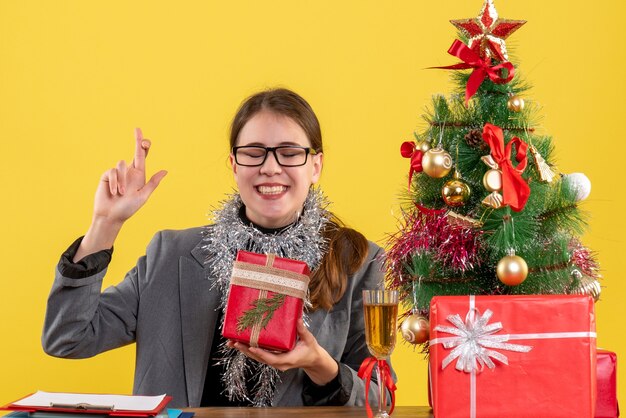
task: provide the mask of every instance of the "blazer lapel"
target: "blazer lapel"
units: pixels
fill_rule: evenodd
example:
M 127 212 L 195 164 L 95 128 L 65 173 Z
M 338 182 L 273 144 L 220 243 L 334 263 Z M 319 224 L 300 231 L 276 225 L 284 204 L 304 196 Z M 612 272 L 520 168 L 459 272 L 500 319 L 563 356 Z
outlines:
M 292 381 L 298 373 L 300 369 L 291 369 L 286 372 L 281 374 L 281 383 L 278 385 L 272 404 L 274 406 L 278 405 L 281 400 L 285 395 L 290 386 Z M 310 315 L 309 331 L 317 338 L 320 329 L 328 313 L 329 312 L 323 309 L 319 309 Z
M 192 258 L 188 257 L 180 257 L 179 264 L 180 299 L 182 337 L 185 375 L 187 390 L 188 403 L 190 407 L 198 407 L 201 400 L 211 347 L 218 315 L 215 310 L 219 305 L 219 291 L 210 291 L 211 281 L 207 276 L 203 263 L 204 258 L 200 246 L 201 242 L 191 253 Z

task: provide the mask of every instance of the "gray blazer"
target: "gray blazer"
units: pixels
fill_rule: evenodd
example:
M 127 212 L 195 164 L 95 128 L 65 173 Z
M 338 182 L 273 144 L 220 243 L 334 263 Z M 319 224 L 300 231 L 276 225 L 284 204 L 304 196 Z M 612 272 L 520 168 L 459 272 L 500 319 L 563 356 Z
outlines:
M 146 253 L 120 283 L 101 292 L 101 286 L 106 270 L 87 278 L 77 279 L 63 277 L 58 270 L 49 296 L 42 340 L 44 351 L 53 356 L 68 358 L 86 358 L 108 350 L 136 342 L 136 364 L 133 393 L 145 395 L 167 394 L 173 396 L 172 407 L 198 407 L 201 399 L 216 323 L 219 292 L 212 290 L 204 264 L 204 257 L 200 247 L 202 227 L 179 231 L 164 231 L 157 233 L 148 246 Z M 353 385 L 348 405 L 364 405 L 364 385 L 356 372 L 361 362 L 369 355 L 365 342 L 361 290 L 379 286 L 383 276 L 378 258 L 383 250 L 370 242 L 368 256 L 362 268 L 348 280 L 348 287 L 343 297 L 330 312 L 318 310 L 311 315 L 310 331 L 333 358 L 349 366 L 352 370 Z M 302 406 L 303 372 L 300 368 L 281 372 L 281 381 L 272 402 L 274 406 Z M 377 387 L 373 381 L 369 402 L 375 403 Z

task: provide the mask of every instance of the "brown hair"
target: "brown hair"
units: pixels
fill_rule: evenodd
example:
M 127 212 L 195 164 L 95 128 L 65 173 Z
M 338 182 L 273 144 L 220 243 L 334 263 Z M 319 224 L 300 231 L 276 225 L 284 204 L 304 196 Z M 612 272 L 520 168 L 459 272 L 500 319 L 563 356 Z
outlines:
M 365 260 L 368 250 L 368 243 L 364 236 L 358 232 L 347 227 L 332 213 L 330 220 L 322 232 L 328 243 L 328 250 L 322 261 L 321 265 L 313 272 L 309 286 L 310 298 L 314 309 L 322 308 L 328 310 L 341 299 L 346 290 L 348 276 L 354 274 L 361 266 Z M 291 90 L 281 88 L 277 88 L 256 93 L 245 100 L 240 107 L 233 119 L 231 126 L 229 143 L 231 148 L 236 146 L 239 134 L 245 125 L 254 115 L 263 110 L 267 110 L 280 115 L 287 116 L 299 124 L 307 136 L 313 149 L 319 153 L 323 152 L 323 147 L 320 124 L 311 107 L 306 100 Z
M 280 115 L 286 116 L 297 122 L 304 131 L 311 143 L 311 147 L 317 152 L 323 152 L 323 148 L 320 124 L 316 116 L 311 107 L 306 100 L 294 92 L 283 88 L 262 91 L 249 97 L 243 102 L 232 121 L 230 133 L 230 139 L 229 144 L 231 149 L 236 145 L 240 132 L 248 121 L 255 115 L 264 109 Z

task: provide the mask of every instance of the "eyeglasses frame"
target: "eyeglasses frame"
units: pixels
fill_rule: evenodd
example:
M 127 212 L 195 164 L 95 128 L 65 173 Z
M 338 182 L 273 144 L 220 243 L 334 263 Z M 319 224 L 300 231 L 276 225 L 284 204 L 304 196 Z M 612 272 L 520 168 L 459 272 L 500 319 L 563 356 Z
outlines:
M 295 145 L 286 145 L 274 147 L 265 147 L 257 145 L 246 145 L 244 146 L 236 146 L 231 149 L 236 164 L 240 166 L 249 167 L 258 167 L 263 165 L 267 159 L 267 157 L 270 152 L 273 154 L 276 161 L 279 166 L 284 167 L 298 167 L 303 166 L 307 163 L 308 159 L 308 155 L 318 155 L 314 148 Z M 305 151 L 305 159 L 302 164 L 294 165 L 287 165 L 281 164 L 277 155 L 276 150 L 286 148 L 296 148 L 301 149 Z M 244 148 L 257 148 L 265 150 L 265 155 L 262 161 L 258 164 L 251 165 L 249 164 L 240 164 L 237 160 L 237 150 Z

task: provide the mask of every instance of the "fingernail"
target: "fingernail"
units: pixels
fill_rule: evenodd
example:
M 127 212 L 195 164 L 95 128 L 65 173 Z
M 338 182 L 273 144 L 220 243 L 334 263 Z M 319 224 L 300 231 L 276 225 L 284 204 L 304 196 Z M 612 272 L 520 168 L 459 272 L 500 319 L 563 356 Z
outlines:
M 142 132 L 140 128 L 135 128 L 135 134 L 136 138 L 142 139 L 143 137 Z
M 143 148 L 149 148 L 150 146 L 150 142 L 148 141 L 142 141 L 141 145 L 142 145 Z
M 123 194 L 121 195 L 125 194 L 125 189 L 124 187 L 120 187 L 120 194 Z

